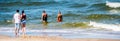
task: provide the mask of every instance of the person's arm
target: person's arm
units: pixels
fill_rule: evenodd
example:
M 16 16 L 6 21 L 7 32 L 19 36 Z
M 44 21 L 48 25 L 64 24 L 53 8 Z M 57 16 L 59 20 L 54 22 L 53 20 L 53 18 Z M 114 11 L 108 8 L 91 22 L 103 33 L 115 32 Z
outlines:
M 22 15 L 20 15 L 20 21 L 22 19 Z
M 21 15 L 19 13 L 19 16 L 18 16 L 21 21 Z
M 42 15 L 41 19 L 43 22 L 43 12 Z

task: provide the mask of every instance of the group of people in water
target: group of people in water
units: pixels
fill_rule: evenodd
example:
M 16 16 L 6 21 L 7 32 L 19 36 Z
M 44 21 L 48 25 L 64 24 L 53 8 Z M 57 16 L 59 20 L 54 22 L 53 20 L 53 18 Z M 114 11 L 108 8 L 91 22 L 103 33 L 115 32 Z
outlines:
M 18 36 L 20 28 L 22 30 L 22 34 L 25 35 L 26 22 L 26 18 L 27 18 L 26 14 L 25 14 L 23 9 L 22 14 L 19 13 L 19 10 L 16 10 L 16 12 L 13 17 L 13 20 L 15 24 L 15 35 Z M 48 21 L 47 20 L 48 16 L 45 10 L 43 10 L 42 17 L 41 18 L 43 23 L 47 23 Z M 62 22 L 62 15 L 60 11 L 59 10 L 57 17 L 57 22 Z
M 43 22 L 47 22 L 47 18 L 48 16 L 45 10 L 44 10 L 42 14 L 42 20 Z M 60 11 L 59 10 L 57 18 L 57 22 L 62 22 L 62 15 Z

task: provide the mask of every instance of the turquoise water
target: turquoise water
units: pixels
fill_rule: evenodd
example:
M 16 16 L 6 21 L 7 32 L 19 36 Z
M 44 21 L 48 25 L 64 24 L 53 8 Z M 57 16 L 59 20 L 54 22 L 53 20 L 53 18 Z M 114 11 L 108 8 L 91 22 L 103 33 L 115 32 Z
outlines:
M 75 1 L 71 0 L 48 0 L 50 1 L 46 0 L 25 0 L 27 1 L 21 0 L 0 0 L 0 34 L 4 34 L 12 36 L 14 36 L 13 30 L 14 26 L 14 23 L 12 22 L 13 14 L 17 12 L 14 12 L 18 9 L 20 10 L 20 14 L 22 10 L 24 10 L 27 16 L 27 34 L 30 35 L 44 35 L 44 33 L 46 33 L 50 36 L 59 36 L 59 34 L 63 34 L 61 36 L 66 38 L 70 37 L 71 38 L 107 38 L 120 39 L 120 38 L 119 34 L 120 35 L 119 31 L 120 33 L 120 27 L 119 29 L 120 25 L 120 7 L 114 8 L 114 6 L 119 5 L 117 4 L 116 4 L 112 7 L 109 6 L 112 6 L 111 3 L 113 4 L 114 3 L 119 3 L 120 5 L 120 1 L 118 0 L 73 0 Z M 42 24 L 40 19 L 41 17 L 41 16 L 43 10 L 47 10 L 46 11 L 48 15 L 48 24 Z M 57 23 L 56 18 L 57 18 L 57 14 L 59 10 L 62 12 L 63 18 L 63 22 L 61 23 Z M 109 1 L 109 3 L 106 3 L 106 1 Z M 105 4 L 109 4 L 108 6 Z M 44 30 L 42 29 L 46 29 L 46 31 Z M 52 32 L 49 32 L 50 31 Z M 9 33 L 6 33 L 7 32 Z M 72 33 L 73 32 L 75 33 Z

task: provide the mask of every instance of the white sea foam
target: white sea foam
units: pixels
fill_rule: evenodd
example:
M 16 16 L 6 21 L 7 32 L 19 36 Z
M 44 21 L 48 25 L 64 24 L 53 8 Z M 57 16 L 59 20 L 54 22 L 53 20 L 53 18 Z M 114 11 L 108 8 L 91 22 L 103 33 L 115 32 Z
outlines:
M 27 28 L 26 31 L 27 32 L 40 32 L 53 33 L 71 33 L 75 30 L 69 29 L 70 30 L 64 29 L 31 29 Z M 13 33 L 15 29 L 13 28 L 8 28 L 10 27 L 2 28 L 4 27 L 0 28 L 0 32 L 4 32 Z M 22 32 L 21 29 L 20 32 Z M 78 31 L 79 31 L 79 30 L 78 29 Z
M 119 14 L 120 12 L 120 10 L 113 9 L 109 11 L 109 14 Z
M 106 1 L 106 5 L 112 8 L 119 8 L 120 7 L 120 3 L 118 2 L 112 2 Z
M 99 32 L 89 31 L 84 29 L 28 29 L 28 28 L 26 30 L 27 35 L 34 35 L 37 36 L 37 35 L 59 36 L 59 35 L 66 38 L 113 38 L 113 39 L 120 39 L 119 37 L 119 33 L 118 32 L 117 33 L 113 33 L 113 32 L 103 32 L 103 31 L 102 32 L 101 31 L 100 32 L 98 31 Z M 0 33 L 1 35 L 9 35 L 9 36 L 13 36 L 14 37 L 14 28 L 9 28 L 9 27 L 8 28 L 7 27 L 6 28 L 3 28 L 4 27 L 0 28 Z M 98 27 L 102 25 L 100 23 L 96 23 L 96 22 L 91 22 L 91 25 L 95 25 L 98 26 Z M 20 31 L 20 36 L 23 33 Z M 111 33 L 113 33 L 112 35 Z M 95 37 L 93 37 L 94 35 Z M 102 24 L 103 25 L 103 24 Z M 116 35 L 117 34 L 117 35 Z
M 99 23 L 90 21 L 90 25 L 94 27 L 103 28 L 110 30 L 116 31 L 120 31 L 120 26 L 119 25 L 109 24 Z

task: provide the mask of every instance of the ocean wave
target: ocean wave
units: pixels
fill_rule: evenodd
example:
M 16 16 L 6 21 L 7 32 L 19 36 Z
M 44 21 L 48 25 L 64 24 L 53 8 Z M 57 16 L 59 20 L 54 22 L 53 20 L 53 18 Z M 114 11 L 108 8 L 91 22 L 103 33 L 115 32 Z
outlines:
M 94 3 L 90 5 L 92 6 L 95 7 L 93 6 L 98 7 L 105 6 L 105 3 Z
M 108 19 L 108 20 L 119 19 L 120 17 L 120 15 L 110 14 L 93 14 L 89 15 L 85 18 L 89 19 L 98 20 L 102 20 L 105 19 L 103 20 Z
M 87 20 L 85 19 L 89 20 L 93 20 L 97 21 L 100 20 L 98 21 L 105 20 L 103 21 L 107 20 L 111 21 L 116 20 L 117 21 L 120 17 L 120 15 L 116 14 L 94 14 L 86 15 L 82 14 L 70 13 L 65 13 L 67 14 L 62 14 L 63 16 L 64 22 L 66 22 L 70 20 L 72 21 L 75 22 L 76 21 Z M 8 22 L 10 22 L 11 24 L 12 20 L 11 22 L 12 18 L 13 15 L 9 14 L 0 14 L 0 20 L 1 24 L 3 21 L 7 23 Z M 27 15 L 27 19 L 28 21 L 31 20 L 40 20 L 41 14 L 37 15 L 39 14 L 32 14 L 34 15 L 28 14 Z M 56 19 L 57 14 L 53 14 L 55 15 L 49 15 L 48 19 L 49 18 L 48 22 L 49 21 L 56 22 L 51 19 L 57 20 Z M 71 19 L 72 19 L 73 20 L 71 20 Z M 38 21 L 38 22 L 39 22 L 40 21 Z
M 83 0 L 80 0 L 75 1 L 71 0 L 25 0 L 27 1 L 21 0 L 1 0 L 0 3 L 5 3 L 18 2 L 72 2 L 70 1 L 74 2 L 78 2 L 79 1 L 79 2 Z
M 26 1 L 22 0 L 1 0 L 0 3 L 7 3 L 18 2 L 50 2 L 55 0 L 24 0 Z
M 69 17 L 78 16 L 82 16 L 80 14 L 68 13 L 66 14 L 64 14 L 62 15 L 66 17 L 71 16 Z
M 89 28 L 91 27 L 87 24 L 89 23 L 81 22 L 76 22 L 70 23 L 72 22 L 68 23 L 65 23 L 61 26 L 66 27 L 71 27 L 75 28 L 76 27 L 85 28 Z
M 106 3 L 94 3 L 88 6 L 88 10 L 86 10 L 92 12 L 93 11 L 97 12 L 98 11 L 103 11 L 101 12 L 106 11 L 114 9 L 107 6 L 106 7 Z
M 52 4 L 56 4 L 56 2 L 30 2 L 26 3 L 20 2 L 13 2 L 9 3 L 0 3 L 1 5 L 0 6 L 4 7 L 8 6 L 12 7 L 10 6 L 36 6 L 47 5 Z
M 69 7 L 74 8 L 78 8 L 87 6 L 89 5 L 83 4 L 73 4 Z
M 120 3 L 118 2 L 112 2 L 106 1 L 106 5 L 112 8 L 120 8 Z
M 119 29 L 120 26 L 119 25 L 109 24 L 99 23 L 90 21 L 90 25 L 94 27 L 101 28 L 103 28 L 115 31 L 120 31 L 120 27 Z
M 115 9 L 109 10 L 109 14 L 119 14 L 120 12 L 119 8 Z
M 52 36 L 60 36 L 66 38 L 104 38 L 109 39 L 107 38 L 112 39 L 120 39 L 119 37 L 120 35 L 119 36 L 120 33 L 115 31 L 100 31 L 99 30 L 97 31 L 92 30 L 91 32 L 89 28 L 89 30 L 83 29 L 31 29 L 27 28 L 26 31 L 27 36 L 28 35 L 37 36 L 45 36 L 43 35 Z M 0 34 L 2 35 L 6 35 L 10 36 L 15 37 L 14 30 L 14 28 L 13 27 L 9 28 L 11 27 L 4 27 L 0 28 Z M 22 35 L 22 31 L 20 29 L 19 35 Z M 93 36 L 97 36 L 98 37 L 93 37 Z
M 110 10 L 112 9 L 107 6 L 106 7 L 106 3 L 102 1 L 93 1 L 95 0 L 89 1 L 79 0 L 75 1 L 71 0 L 48 0 L 50 1 L 44 0 L 32 0 L 34 1 L 30 0 L 30 1 L 27 0 L 26 2 L 22 1 L 16 1 L 4 2 L 0 2 L 1 6 L 0 4 L 0 11 L 13 11 L 17 9 L 23 9 L 21 10 L 28 9 L 41 9 L 42 8 L 47 9 L 51 9 L 49 10 L 54 9 L 58 10 L 57 9 L 65 10 L 65 11 L 69 9 L 72 10 L 76 10 L 75 13 L 78 11 L 81 11 L 78 13 L 87 13 L 91 12 L 104 11 Z

